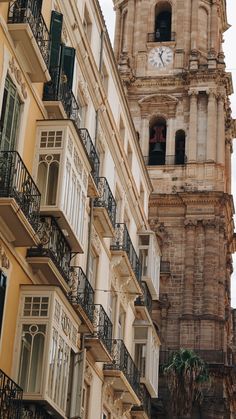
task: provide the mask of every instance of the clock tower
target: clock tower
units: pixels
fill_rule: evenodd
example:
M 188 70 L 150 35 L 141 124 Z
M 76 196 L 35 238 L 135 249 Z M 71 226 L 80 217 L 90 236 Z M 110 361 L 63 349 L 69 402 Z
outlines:
M 230 276 L 232 272 L 232 253 L 235 247 L 233 217 L 234 210 L 231 192 L 231 164 L 232 138 L 236 135 L 235 124 L 231 117 L 229 96 L 232 92 L 231 75 L 225 71 L 224 54 L 222 48 L 223 34 L 228 28 L 225 0 L 113 0 L 116 12 L 115 54 L 126 91 L 128 102 L 143 154 L 153 186 L 149 212 L 150 224 L 156 234 L 162 248 L 160 299 L 153 311 L 153 317 L 159 327 L 162 341 L 160 363 L 165 363 L 172 352 L 180 348 L 194 349 L 208 364 L 212 379 L 201 406 L 194 406 L 193 418 L 230 419 L 235 417 L 234 382 L 234 354 L 232 320 L 230 301 Z M 168 411 L 164 379 L 161 378 L 159 399 L 154 408 L 154 417 L 167 418 L 172 417 Z

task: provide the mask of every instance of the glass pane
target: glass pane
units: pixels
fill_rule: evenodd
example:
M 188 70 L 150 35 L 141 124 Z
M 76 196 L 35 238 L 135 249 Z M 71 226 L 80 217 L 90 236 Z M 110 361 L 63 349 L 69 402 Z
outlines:
M 59 172 L 58 164 L 54 162 L 50 164 L 49 168 L 49 172 L 47 190 L 47 200 L 46 204 L 49 205 L 55 205 L 56 203 L 57 188 L 58 178 L 58 170 Z
M 37 185 L 41 193 L 41 205 L 45 205 L 46 197 L 46 191 L 47 173 L 47 169 L 48 167 L 46 163 L 42 162 L 39 164 L 38 173 Z
M 29 382 L 28 391 L 29 392 L 39 393 L 40 392 L 41 382 L 42 373 L 43 357 L 44 341 L 45 337 L 41 333 L 37 333 L 34 337 L 33 340 L 31 366 Z

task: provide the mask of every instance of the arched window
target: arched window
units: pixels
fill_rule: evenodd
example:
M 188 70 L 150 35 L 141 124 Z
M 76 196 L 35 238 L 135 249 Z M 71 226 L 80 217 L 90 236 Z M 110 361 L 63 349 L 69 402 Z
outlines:
M 161 2 L 156 5 L 155 14 L 155 42 L 171 41 L 171 24 L 172 16 L 171 5 L 167 2 Z
M 164 118 L 156 118 L 150 126 L 149 145 L 149 165 L 164 165 L 165 163 L 166 145 L 166 122 Z
M 55 155 L 55 156 L 51 155 L 48 155 L 41 157 L 41 160 L 39 164 L 37 184 L 41 193 L 41 201 L 42 205 L 55 205 L 56 201 L 58 181 L 59 167 L 59 156 Z
M 175 164 L 184 164 L 185 162 L 185 133 L 183 130 L 179 130 L 176 132 L 175 139 Z

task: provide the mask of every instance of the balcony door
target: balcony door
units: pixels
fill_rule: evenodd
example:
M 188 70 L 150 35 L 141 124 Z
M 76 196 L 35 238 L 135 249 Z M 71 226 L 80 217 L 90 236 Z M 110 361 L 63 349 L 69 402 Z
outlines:
M 17 131 L 19 123 L 20 111 L 20 100 L 15 86 L 8 76 L 5 82 L 0 122 L 0 151 L 11 151 L 15 150 L 16 142 Z
M 1 334 L 2 325 L 3 319 L 3 313 L 4 309 L 5 297 L 6 289 L 7 279 L 5 275 L 1 270 L 0 272 L 0 336 Z

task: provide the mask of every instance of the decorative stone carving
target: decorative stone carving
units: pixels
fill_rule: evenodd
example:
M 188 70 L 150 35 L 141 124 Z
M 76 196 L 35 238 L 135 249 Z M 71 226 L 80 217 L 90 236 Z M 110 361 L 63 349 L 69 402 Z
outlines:
M 26 88 L 26 84 L 24 81 L 23 76 L 21 71 L 18 67 L 15 62 L 14 58 L 13 56 L 9 62 L 9 67 L 12 74 L 14 74 L 16 81 L 20 87 L 21 88 L 21 92 L 25 100 L 28 96 Z
M 6 254 L 4 247 L 0 244 L 0 261 L 1 267 L 6 268 L 4 269 L 9 269 L 10 266 L 10 262 Z
M 85 368 L 85 374 L 84 372 L 85 380 L 90 384 L 91 384 L 93 379 L 93 375 L 91 367 L 87 364 Z

